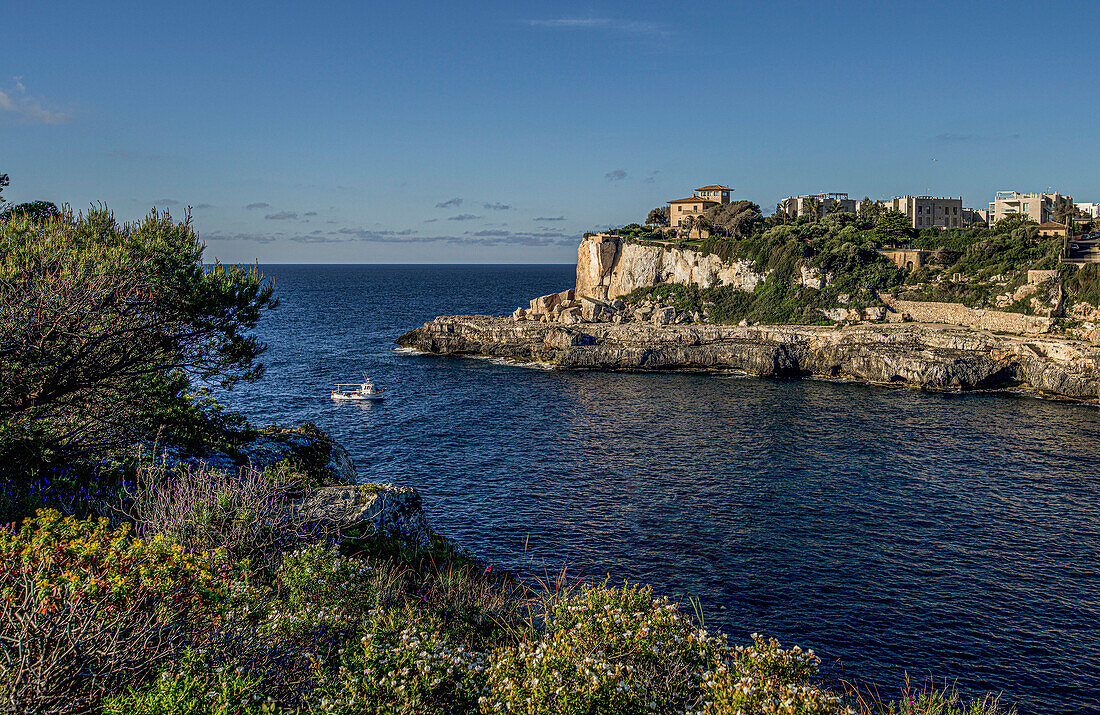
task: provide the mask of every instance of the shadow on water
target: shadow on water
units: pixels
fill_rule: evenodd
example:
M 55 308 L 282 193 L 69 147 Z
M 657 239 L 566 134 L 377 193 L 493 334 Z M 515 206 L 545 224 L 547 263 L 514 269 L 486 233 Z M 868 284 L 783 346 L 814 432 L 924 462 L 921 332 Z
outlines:
M 260 327 L 269 348 L 265 380 L 234 393 L 229 403 L 260 423 L 313 421 L 350 449 L 363 480 L 409 484 L 421 490 L 432 524 L 462 545 L 504 567 L 528 575 L 569 562 L 571 572 L 590 578 L 647 582 L 669 596 L 699 596 L 707 620 L 740 641 L 754 630 L 814 649 L 825 659 L 828 676 L 876 683 L 884 694 L 894 692 L 905 676 L 948 678 L 970 693 L 1002 690 L 1027 711 L 1069 714 L 1095 708 L 1100 680 L 1100 412 L 1092 407 L 990 394 L 946 395 L 823 381 L 772 382 L 728 374 L 644 374 L 550 371 L 396 352 L 392 341 L 402 332 L 444 313 L 507 313 L 530 298 L 572 285 L 573 266 L 276 266 L 269 269 L 283 303 Z M 365 369 L 388 393 L 381 404 L 333 404 L 327 397 L 331 382 L 357 379 Z

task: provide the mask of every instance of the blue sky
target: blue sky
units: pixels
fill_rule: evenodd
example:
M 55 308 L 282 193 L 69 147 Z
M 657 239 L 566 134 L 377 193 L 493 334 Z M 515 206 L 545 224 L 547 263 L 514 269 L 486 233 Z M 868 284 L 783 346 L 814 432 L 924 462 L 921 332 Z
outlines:
M 233 262 L 571 262 L 582 231 L 644 219 L 649 209 L 704 184 L 723 182 L 769 211 L 784 195 L 843 190 L 858 198 L 923 193 L 962 196 L 968 205 L 983 207 L 997 189 L 1060 190 L 1082 201 L 1100 201 L 1100 90 L 1100 9 L 1093 3 L 907 3 L 397 2 L 196 2 L 20 3 L 6 9 L 0 32 L 0 171 L 11 175 L 8 201 L 46 199 L 80 208 L 103 200 L 123 219 L 138 218 L 156 204 L 178 214 L 188 204 L 211 257 Z

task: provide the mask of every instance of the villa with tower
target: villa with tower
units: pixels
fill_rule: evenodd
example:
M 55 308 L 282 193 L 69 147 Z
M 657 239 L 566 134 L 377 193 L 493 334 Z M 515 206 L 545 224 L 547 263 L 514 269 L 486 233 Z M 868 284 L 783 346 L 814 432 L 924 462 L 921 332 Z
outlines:
M 730 203 L 730 195 L 733 190 L 726 186 L 712 184 L 694 190 L 694 196 L 668 201 L 669 227 L 681 227 L 686 219 L 696 217 L 713 206 Z

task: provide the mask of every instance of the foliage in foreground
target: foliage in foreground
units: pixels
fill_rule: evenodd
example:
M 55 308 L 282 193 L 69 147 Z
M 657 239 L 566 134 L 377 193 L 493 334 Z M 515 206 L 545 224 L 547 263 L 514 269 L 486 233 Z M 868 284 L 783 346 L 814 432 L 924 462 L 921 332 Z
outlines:
M 231 562 L 221 553 L 194 553 L 160 538 L 147 542 L 130 537 L 128 524 L 111 531 L 105 521 L 80 520 L 44 510 L 14 533 L 0 529 L 0 665 L 0 706 L 7 712 L 32 713 L 81 712 L 90 709 L 102 694 L 151 675 L 186 645 L 217 624 L 223 609 L 243 580 L 248 564 Z
M 196 553 L 186 541 L 194 532 L 172 532 L 185 543 L 132 539 L 128 530 L 44 512 L 14 533 L 0 532 L 0 654 L 5 664 L 0 711 L 42 713 L 188 713 L 206 715 L 258 715 L 262 713 L 710 713 L 839 713 L 843 712 L 936 714 L 997 713 L 996 704 L 964 704 L 953 691 L 908 692 L 902 702 L 868 705 L 821 686 L 816 654 L 754 635 L 751 644 L 729 645 L 724 634 L 708 632 L 670 601 L 638 586 L 583 585 L 575 589 L 561 586 L 536 593 L 447 549 L 414 550 L 397 560 L 376 551 L 361 551 L 362 541 L 312 545 L 285 553 L 274 571 L 231 561 L 222 552 Z M 27 621 L 52 635 L 28 637 Z
M 238 381 L 257 379 L 263 372 L 256 360 L 265 346 L 250 333 L 264 311 L 276 305 L 271 285 L 258 271 L 202 265 L 202 247 L 187 217 L 179 223 L 156 211 L 137 224 L 120 225 L 106 208 L 93 208 L 85 214 L 61 213 L 40 215 L 20 211 L 0 222 L 0 461 L 27 480 L 116 456 L 141 439 L 207 446 L 220 423 L 202 403 L 190 399 L 196 383 L 228 388 Z

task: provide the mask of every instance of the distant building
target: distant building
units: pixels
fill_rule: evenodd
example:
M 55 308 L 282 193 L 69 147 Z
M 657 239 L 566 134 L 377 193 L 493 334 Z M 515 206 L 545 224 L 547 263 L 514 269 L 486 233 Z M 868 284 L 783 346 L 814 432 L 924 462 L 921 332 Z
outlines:
M 1083 214 L 1092 219 L 1100 218 L 1100 203 L 1075 203 L 1076 208 Z
M 911 227 L 920 229 L 929 227 L 946 228 L 955 228 L 967 225 L 961 198 L 952 198 L 925 196 L 906 196 L 887 200 L 882 203 L 886 209 L 902 213 L 909 219 Z
M 669 227 L 681 227 L 685 219 L 697 216 L 713 206 L 730 203 L 730 195 L 733 190 L 726 186 L 714 184 L 695 189 L 693 196 L 667 202 L 669 207 Z
M 962 211 L 963 222 L 962 223 L 963 226 L 973 226 L 979 224 L 989 224 L 989 212 L 985 209 L 977 209 L 964 207 Z
M 1066 225 L 1058 222 L 1051 221 L 1042 223 L 1038 226 L 1039 235 L 1045 237 L 1053 237 L 1051 236 L 1065 237 L 1067 233 Z
M 1001 191 L 996 193 L 994 201 L 989 204 L 990 223 L 994 223 L 1010 216 L 1021 215 L 1032 221 L 1041 224 L 1051 221 L 1056 208 L 1074 204 L 1072 197 L 1056 193 L 1021 193 L 1017 191 Z
M 780 202 L 780 209 L 789 216 L 793 217 L 809 215 L 816 205 L 816 217 L 821 218 L 830 213 L 841 212 L 856 213 L 856 201 L 849 198 L 847 193 L 832 192 L 794 197 L 788 197 Z

